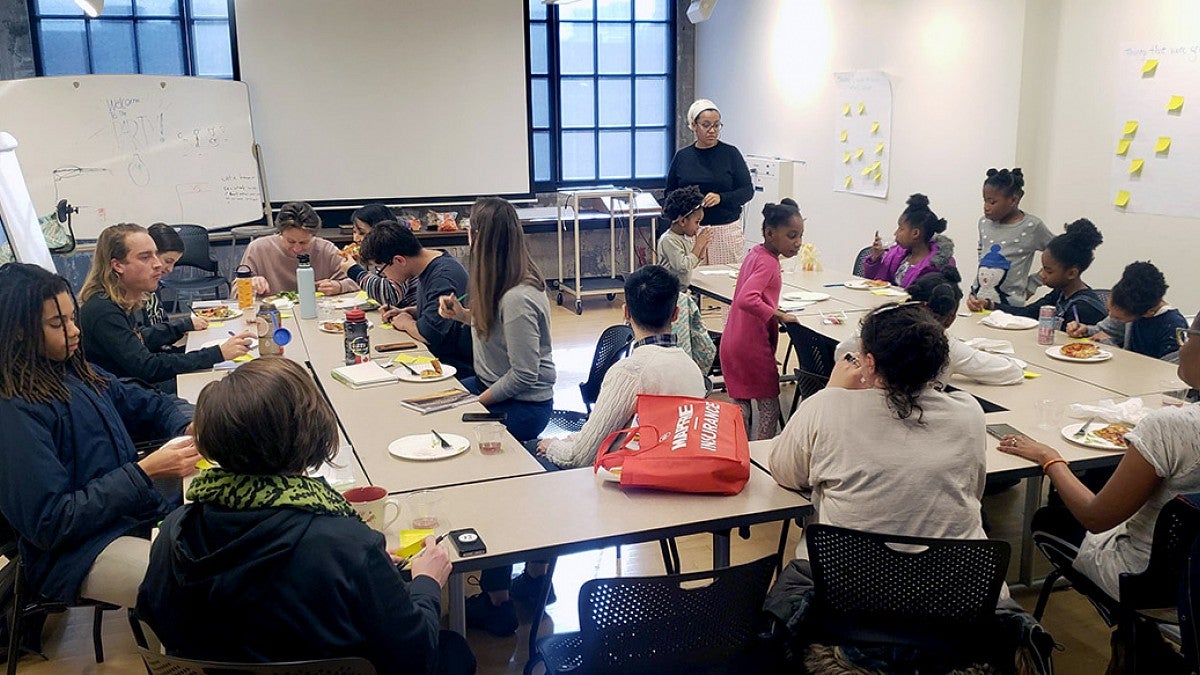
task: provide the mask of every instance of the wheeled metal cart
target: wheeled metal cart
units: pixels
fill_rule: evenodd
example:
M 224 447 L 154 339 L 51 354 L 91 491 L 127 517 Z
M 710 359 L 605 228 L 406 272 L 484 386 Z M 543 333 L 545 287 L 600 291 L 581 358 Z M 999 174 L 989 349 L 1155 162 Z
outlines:
M 558 256 L 557 304 L 563 305 L 565 293 L 574 298 L 576 315 L 581 315 L 583 310 L 582 297 L 603 295 L 611 302 L 617 294 L 623 292 L 624 274 L 618 274 L 616 244 L 618 215 L 613 207 L 613 199 L 624 199 L 628 208 L 629 265 L 628 269 L 630 273 L 636 269 L 635 242 L 634 237 L 636 213 L 635 204 L 637 189 L 610 188 L 606 189 L 560 191 L 557 196 L 557 234 Z M 581 258 L 580 199 L 598 198 L 609 200 L 610 270 L 609 277 L 596 277 L 582 278 L 581 273 Z M 569 224 L 564 221 L 564 206 L 570 206 L 572 210 L 574 275 L 573 279 L 567 279 L 564 267 L 564 232 Z

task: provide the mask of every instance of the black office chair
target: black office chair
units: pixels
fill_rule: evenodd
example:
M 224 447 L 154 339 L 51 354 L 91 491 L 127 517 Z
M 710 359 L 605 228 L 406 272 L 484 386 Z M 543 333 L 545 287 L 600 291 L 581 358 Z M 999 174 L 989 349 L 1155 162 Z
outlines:
M 24 581 L 24 569 L 18 546 L 19 537 L 8 521 L 0 515 L 0 553 L 9 561 L 0 573 L 0 577 L 12 585 L 0 592 L 6 601 L 11 599 L 12 606 L 8 616 L 7 675 L 15 675 L 19 661 L 26 651 L 32 651 L 42 657 L 40 636 L 26 638 L 26 620 L 41 613 L 57 613 L 65 611 L 73 605 L 32 597 Z M 104 654 L 102 636 L 103 612 L 120 608 L 115 605 L 85 599 L 77 606 L 90 606 L 94 608 L 93 625 L 93 643 L 96 663 L 104 663 Z M 131 613 L 129 619 L 139 644 L 145 644 L 145 638 Z
M 179 224 L 171 226 L 177 231 L 184 243 L 184 253 L 176 264 L 176 270 L 162 280 L 162 285 L 175 293 L 173 311 L 177 311 L 180 300 L 186 297 L 188 301 L 195 296 L 209 292 L 217 299 L 228 297 L 230 289 L 229 281 L 220 274 L 218 261 L 211 255 L 208 230 L 201 226 L 192 224 Z M 185 267 L 198 269 L 208 274 L 198 276 L 177 274 L 178 270 Z M 224 294 L 220 291 L 224 287 Z
M 859 277 L 863 276 L 863 265 L 864 257 L 871 251 L 872 247 L 868 246 L 860 250 L 853 261 L 852 270 L 852 275 Z
M 587 380 L 579 384 L 582 399 L 587 412 L 583 413 L 567 410 L 553 410 L 546 428 L 541 434 L 545 437 L 578 432 L 582 427 L 599 395 L 600 389 L 604 376 L 615 363 L 629 353 L 633 338 L 632 328 L 624 324 L 609 326 L 603 332 L 597 342 Z
M 1188 673 L 1200 672 L 1200 598 L 1200 536 L 1193 543 L 1184 569 L 1179 591 L 1178 610 L 1183 654 Z
M 879 534 L 814 523 L 805 530 L 814 583 L 813 607 L 803 629 L 806 639 L 823 645 L 902 646 L 972 664 L 989 651 L 989 636 L 996 626 L 995 609 L 1009 563 L 1010 547 L 1006 542 L 987 540 L 956 540 Z
M 789 339 L 798 356 L 798 367 L 794 370 L 796 388 L 788 416 L 794 413 L 801 399 L 812 395 L 826 386 L 834 366 L 834 355 L 837 345 L 831 340 L 800 324 L 790 323 L 784 325 Z
M 139 653 L 150 675 L 375 675 L 377 671 L 369 661 L 359 657 L 272 663 L 232 663 L 201 661 L 165 655 L 139 647 Z
M 578 605 L 580 632 L 552 635 L 537 641 L 537 653 L 545 662 L 546 672 L 599 673 L 674 673 L 743 672 L 736 667 L 746 655 L 758 630 L 763 603 L 775 570 L 775 556 L 769 556 L 749 563 L 715 570 L 678 575 L 632 578 L 596 579 L 586 582 L 580 590 Z
M 1156 630 L 1158 624 L 1175 624 L 1178 619 L 1166 613 L 1147 611 L 1177 607 L 1180 583 L 1188 566 L 1188 557 L 1200 534 L 1200 493 L 1189 495 L 1179 495 L 1164 505 L 1155 523 L 1148 566 L 1142 573 L 1122 573 L 1119 578 L 1121 600 L 1113 598 L 1085 575 L 1075 570 L 1071 564 L 1074 555 L 1061 553 L 1059 540 L 1039 532 L 1033 532 L 1033 541 L 1054 566 L 1044 581 L 1033 616 L 1040 621 L 1056 581 L 1065 577 L 1074 589 L 1086 597 L 1109 626 L 1116 625 L 1125 642 L 1126 672 L 1136 672 L 1136 632 L 1146 626 Z

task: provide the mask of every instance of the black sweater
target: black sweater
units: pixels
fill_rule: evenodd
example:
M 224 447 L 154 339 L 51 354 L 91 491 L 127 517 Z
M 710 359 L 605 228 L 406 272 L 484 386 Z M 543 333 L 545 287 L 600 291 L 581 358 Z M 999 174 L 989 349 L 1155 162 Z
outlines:
M 84 351 L 87 360 L 122 378 L 131 377 L 153 384 L 171 380 L 178 374 L 205 369 L 225 360 L 218 346 L 208 347 L 197 351 L 184 353 L 167 353 L 151 351 L 144 341 L 133 315 L 126 312 L 105 294 L 101 293 L 90 297 L 80 308 L 80 326 Z
M 721 199 L 720 204 L 706 209 L 702 224 L 722 224 L 731 223 L 741 218 L 742 206 L 752 198 L 754 190 L 748 168 L 739 150 L 733 146 L 719 141 L 715 147 L 700 150 L 693 144 L 679 150 L 672 160 L 668 174 L 665 192 L 667 194 L 678 188 L 694 185 L 698 186 L 702 193 L 718 193 Z

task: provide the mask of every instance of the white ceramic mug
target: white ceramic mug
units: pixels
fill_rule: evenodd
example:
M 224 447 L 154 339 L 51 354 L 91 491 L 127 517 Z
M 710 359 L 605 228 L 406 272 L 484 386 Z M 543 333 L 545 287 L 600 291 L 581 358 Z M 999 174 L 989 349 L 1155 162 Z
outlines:
M 400 510 L 399 504 L 389 499 L 385 488 L 378 486 L 367 486 L 349 489 L 343 495 L 355 510 L 363 521 L 370 527 L 379 531 L 385 531 L 399 518 Z M 394 512 L 390 518 L 386 516 L 388 507 L 394 507 Z

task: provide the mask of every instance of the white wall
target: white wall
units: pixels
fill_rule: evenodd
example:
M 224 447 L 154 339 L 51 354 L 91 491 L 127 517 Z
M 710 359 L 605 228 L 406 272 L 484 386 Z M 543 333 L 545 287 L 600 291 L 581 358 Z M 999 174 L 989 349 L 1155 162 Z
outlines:
M 1030 5 L 1052 4 L 1058 10 L 1047 15 L 1048 33 L 1026 71 L 1028 79 L 1038 81 L 1035 95 L 1021 104 L 1042 116 L 1041 142 L 1022 149 L 1018 157 L 1044 168 L 1031 174 L 1027 192 L 1028 208 L 1054 227 L 1084 215 L 1100 225 L 1106 241 L 1097 251 L 1097 261 L 1086 277 L 1095 286 L 1110 286 L 1118 279 L 1124 266 L 1134 260 L 1151 260 L 1164 272 L 1171 287 L 1167 299 L 1189 315 L 1200 309 L 1200 288 L 1195 268 L 1199 257 L 1200 223 L 1197 219 L 1122 213 L 1113 207 L 1109 173 L 1112 152 L 1116 91 L 1115 72 L 1119 46 L 1125 42 L 1195 42 L 1200 24 L 1200 3 L 1190 0 L 1057 0 L 1051 4 L 1030 1 Z
M 973 277 L 982 181 L 989 166 L 1010 166 L 1015 159 L 1024 5 L 1020 0 L 955 2 L 930 0 L 775 0 L 719 5 L 711 20 L 697 27 L 697 95 L 711 98 L 721 107 L 726 125 L 723 138 L 747 153 L 783 155 L 807 161 L 796 176 L 796 197 L 809 223 L 805 237 L 819 248 L 826 268 L 850 270 L 854 254 L 869 243 L 875 229 L 888 238 L 909 194 L 920 191 L 930 196 L 932 209 L 947 220 L 964 276 Z M 887 200 L 833 192 L 834 126 L 837 110 L 832 72 L 856 70 L 885 70 L 893 84 L 891 183 Z M 1009 58 L 997 57 L 1005 49 L 1012 51 Z
M 1085 215 L 1098 223 L 1107 238 L 1087 279 L 1095 286 L 1111 286 L 1129 261 L 1149 258 L 1161 267 L 1173 286 L 1168 299 L 1190 313 L 1200 307 L 1200 289 L 1188 264 L 1197 258 L 1194 245 L 1199 239 L 1196 220 L 1117 213 L 1110 203 L 1109 175 L 1115 84 L 1111 73 L 1122 41 L 1187 39 L 1200 25 L 1200 4 L 1190 0 L 758 0 L 720 3 L 711 20 L 697 27 L 696 93 L 719 103 L 726 125 L 723 137 L 746 153 L 786 155 L 809 162 L 796 173 L 796 197 L 810 224 L 805 238 L 819 246 L 826 268 L 849 270 L 853 254 L 868 243 L 875 228 L 889 235 L 909 193 L 928 193 L 935 211 L 949 220 L 964 278 L 973 279 L 982 183 L 987 167 L 1023 166 L 1029 179 L 1024 207 L 1058 230 L 1063 223 Z M 835 105 L 832 72 L 858 69 L 887 71 L 893 83 L 891 190 L 886 201 L 834 192 L 832 185 Z

